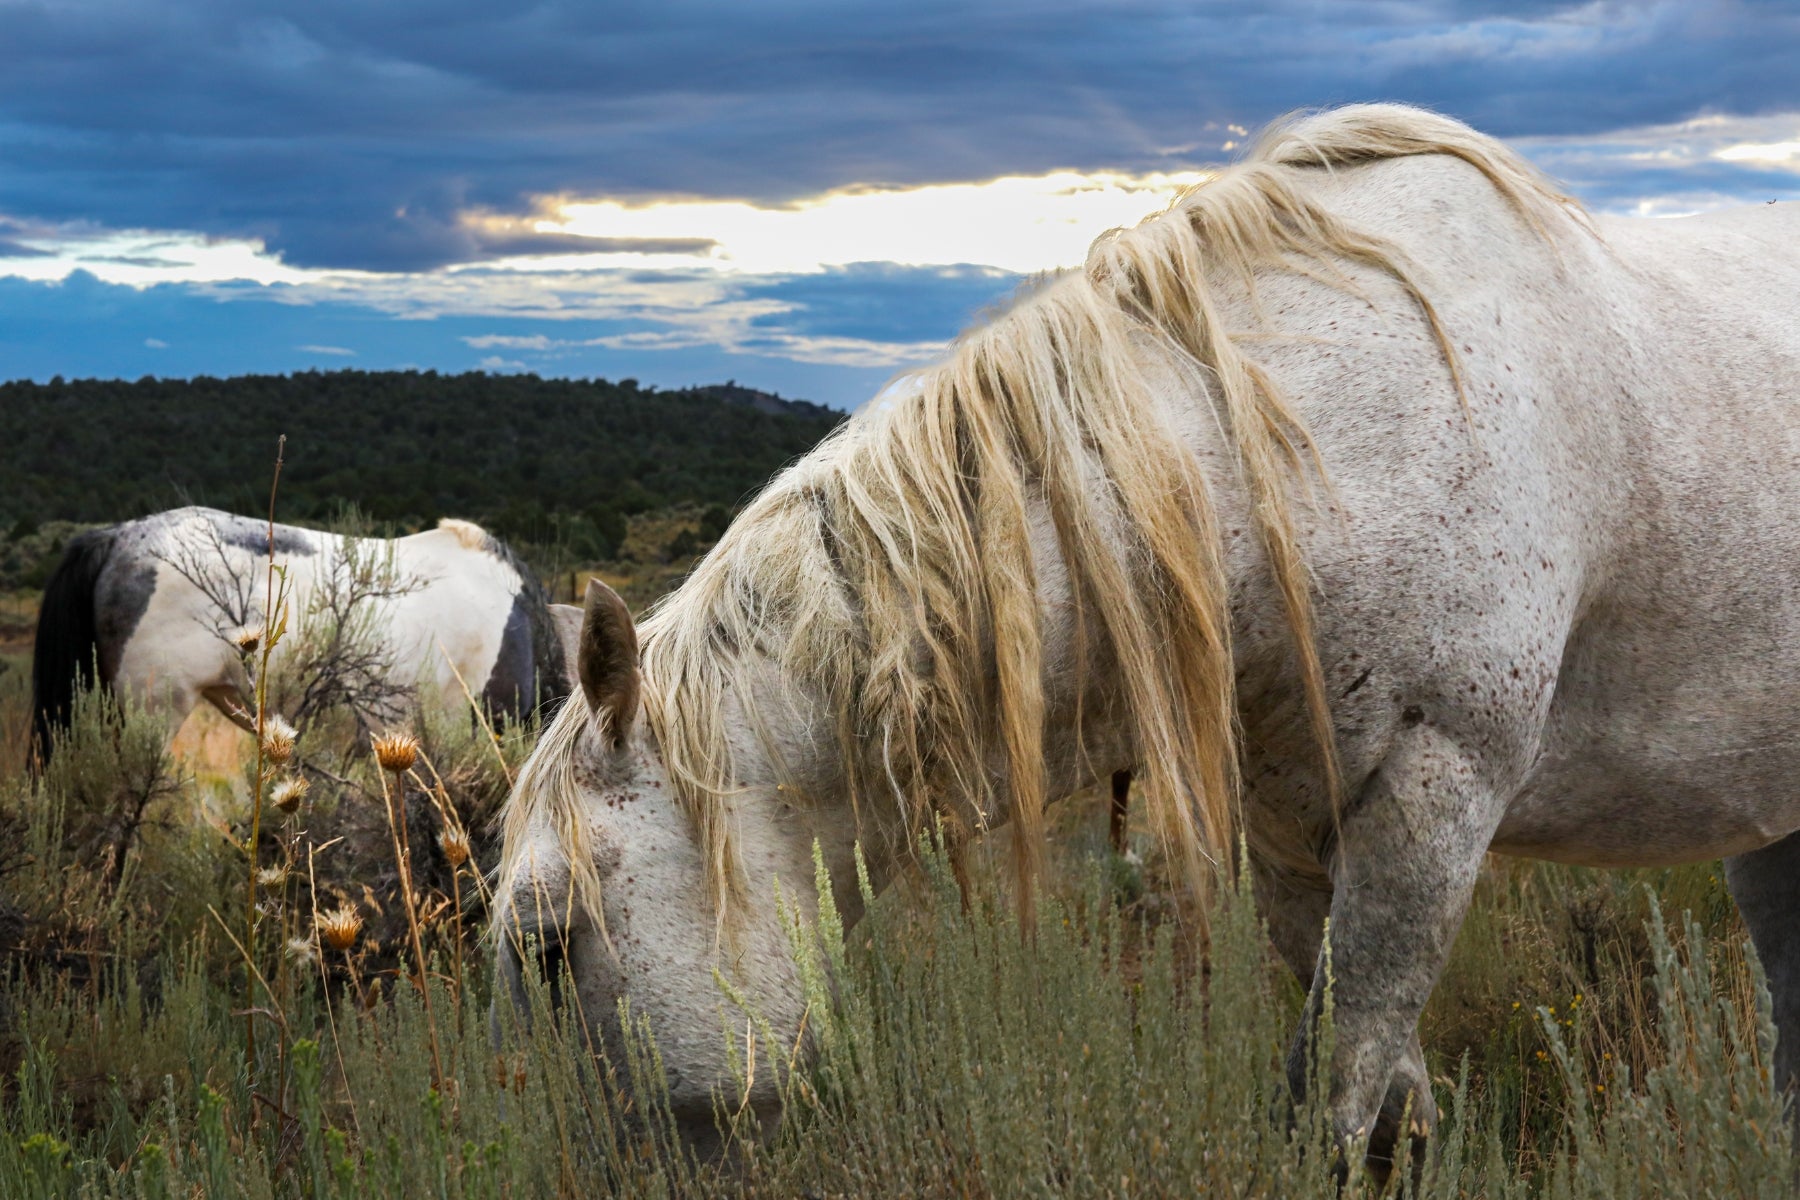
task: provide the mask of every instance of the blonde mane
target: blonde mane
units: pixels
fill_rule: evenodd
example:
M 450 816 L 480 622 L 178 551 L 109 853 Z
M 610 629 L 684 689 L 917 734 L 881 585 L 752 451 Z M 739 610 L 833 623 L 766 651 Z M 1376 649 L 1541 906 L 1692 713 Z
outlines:
M 1011 821 L 1023 904 L 1040 860 L 1045 799 L 1045 626 L 1031 545 L 1031 516 L 1042 513 L 1052 525 L 1076 608 L 1076 655 L 1099 652 L 1112 667 L 1148 813 L 1195 888 L 1202 892 L 1238 838 L 1238 745 L 1227 579 L 1218 524 L 1198 464 L 1155 403 L 1151 368 L 1173 363 L 1209 395 L 1230 434 L 1290 628 L 1324 776 L 1336 788 L 1335 754 L 1291 492 L 1315 465 L 1309 437 L 1270 379 L 1226 334 L 1208 279 L 1250 279 L 1259 268 L 1299 271 L 1352 291 L 1344 261 L 1385 272 L 1417 303 L 1461 389 L 1454 352 L 1402 253 L 1382 237 L 1347 226 L 1308 194 L 1322 170 L 1407 155 L 1450 154 L 1476 167 L 1540 235 L 1575 204 L 1499 143 L 1421 109 L 1355 105 L 1274 125 L 1250 154 L 1142 223 L 1098 238 L 1084 266 L 971 332 L 908 394 L 871 407 L 779 477 L 739 518 L 691 577 L 641 625 L 643 692 L 650 726 L 707 857 L 713 902 L 726 913 L 741 885 L 729 814 L 736 783 L 729 748 L 726 696 L 749 697 L 771 660 L 820 713 L 833 714 L 842 773 L 858 816 L 897 812 L 908 832 L 942 819 L 955 837 L 1001 814 Z M 586 709 L 572 696 L 520 781 L 517 797 L 554 806 L 573 855 L 587 837 L 566 765 Z M 528 812 L 508 813 L 508 853 L 514 853 Z M 591 886 L 591 868 L 575 862 L 578 887 Z

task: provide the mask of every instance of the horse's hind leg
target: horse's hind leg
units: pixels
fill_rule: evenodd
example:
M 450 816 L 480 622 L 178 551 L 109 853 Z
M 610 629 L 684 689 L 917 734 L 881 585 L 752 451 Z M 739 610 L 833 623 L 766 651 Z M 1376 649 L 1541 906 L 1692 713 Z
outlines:
M 1123 856 L 1127 848 L 1126 837 L 1128 822 L 1128 811 L 1132 774 L 1129 770 L 1114 772 L 1111 778 L 1111 788 L 1109 814 L 1109 843 L 1114 854 Z
M 1800 1085 L 1800 833 L 1793 833 L 1767 847 L 1725 859 L 1726 878 L 1731 893 L 1747 925 L 1767 979 L 1778 1036 L 1773 1067 L 1776 1084 L 1785 1091 Z

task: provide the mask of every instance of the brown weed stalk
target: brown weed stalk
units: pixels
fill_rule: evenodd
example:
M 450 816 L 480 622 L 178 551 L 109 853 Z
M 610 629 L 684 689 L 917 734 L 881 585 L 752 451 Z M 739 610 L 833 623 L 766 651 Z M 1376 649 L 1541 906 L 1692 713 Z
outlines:
M 441 775 L 428 755 L 421 749 L 419 757 L 433 777 L 433 784 L 428 787 L 415 771 L 412 776 L 437 809 L 443 827 L 438 836 L 439 846 L 451 868 L 452 900 L 455 935 L 453 950 L 459 1031 L 461 1027 L 461 1002 L 465 984 L 463 953 L 463 904 L 460 893 L 460 879 L 463 866 L 473 862 L 473 849 L 471 840 Z M 479 869 L 471 867 L 479 892 L 482 881 Z
M 271 654 L 286 622 L 277 618 L 274 512 L 285 448 L 285 434 L 279 437 L 269 499 L 263 633 L 247 654 L 260 653 L 259 669 L 256 674 L 254 726 L 256 749 L 248 855 L 245 938 L 241 948 L 246 956 L 245 1001 L 246 1019 L 245 1066 L 247 1075 L 254 1075 L 256 1046 L 254 1014 L 257 973 L 253 957 L 256 949 L 258 848 L 268 759 L 283 761 L 293 748 L 292 731 L 281 722 L 278 729 L 270 725 L 267 712 L 267 680 Z M 271 745 L 271 733 L 286 733 Z
M 412 876 L 409 834 L 405 810 L 405 776 L 418 758 L 419 740 L 411 734 L 389 733 L 374 740 L 373 747 L 380 769 L 385 809 L 392 841 L 414 960 L 414 981 L 420 992 L 425 1012 L 433 1066 L 434 1085 L 441 1093 L 444 1083 L 437 1033 L 432 1007 Z M 399 814 L 396 819 L 394 793 L 398 793 Z M 391 788 L 388 775 L 393 775 Z

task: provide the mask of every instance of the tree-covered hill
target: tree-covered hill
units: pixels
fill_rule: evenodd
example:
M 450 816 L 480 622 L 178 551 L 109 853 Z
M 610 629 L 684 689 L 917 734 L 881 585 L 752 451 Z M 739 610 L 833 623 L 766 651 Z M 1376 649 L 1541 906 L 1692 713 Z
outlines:
M 615 383 L 506 375 L 343 371 L 220 379 L 0 383 L 0 529 L 20 534 L 45 521 L 111 522 L 191 502 L 251 513 L 265 510 L 277 436 L 288 435 L 278 514 L 290 521 L 323 521 L 350 503 L 380 523 L 404 526 L 454 514 L 483 522 L 506 535 L 535 542 L 554 538 L 578 554 L 604 558 L 623 536 L 625 516 L 682 502 L 731 508 L 840 422 L 842 413 L 732 384 L 676 391 L 642 388 L 632 379 Z

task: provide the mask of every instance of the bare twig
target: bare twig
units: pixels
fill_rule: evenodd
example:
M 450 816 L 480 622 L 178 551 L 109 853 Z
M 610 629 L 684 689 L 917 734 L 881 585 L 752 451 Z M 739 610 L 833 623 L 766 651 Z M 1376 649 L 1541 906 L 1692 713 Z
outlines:
M 254 964 L 253 953 L 256 942 L 256 879 L 265 773 L 265 738 L 268 662 L 276 638 L 275 539 L 274 513 L 281 469 L 284 460 L 285 438 L 284 434 L 279 436 L 269 501 L 267 562 L 265 580 L 264 634 L 261 640 L 261 663 L 256 684 L 256 751 L 249 850 L 249 865 L 246 899 L 246 930 L 244 955 L 250 969 L 246 975 L 246 1010 L 254 1008 L 254 982 L 261 977 Z M 255 1068 L 255 1023 L 246 1017 L 246 1076 L 253 1079 Z
M 357 792 L 367 799 L 372 800 L 377 798 L 376 794 L 350 779 L 309 761 L 297 760 L 298 769 L 310 772 L 350 790 Z
M 343 1059 L 341 1042 L 336 1025 L 331 993 L 331 983 L 325 955 L 325 947 L 321 942 L 318 946 L 318 959 L 324 1003 L 340 1074 L 347 1080 L 349 1076 Z M 311 908 L 314 914 L 318 913 L 316 878 L 314 866 L 315 847 L 309 844 L 307 858 L 309 891 L 311 896 Z M 358 1139 L 363 1136 L 354 1094 L 347 1087 L 352 1123 L 356 1126 Z M 316 927 L 313 934 L 316 942 L 318 937 Z
M 274 993 L 242 942 L 232 932 L 224 918 L 209 904 L 207 909 L 246 962 L 248 972 L 255 981 L 260 982 L 273 999 Z M 254 1005 L 250 1005 L 234 1015 L 251 1014 L 263 1011 Z M 285 1025 L 285 1015 L 280 1019 Z
M 396 772 L 392 790 L 399 792 L 399 816 L 394 815 L 396 806 L 389 792 L 388 770 L 380 771 L 387 816 L 400 879 L 403 904 L 408 920 L 409 933 L 415 958 L 416 984 L 419 989 L 426 1017 L 433 1068 L 434 1085 L 442 1092 L 444 1081 L 427 975 L 427 964 L 424 957 L 410 864 L 410 847 L 404 808 L 403 775 Z

